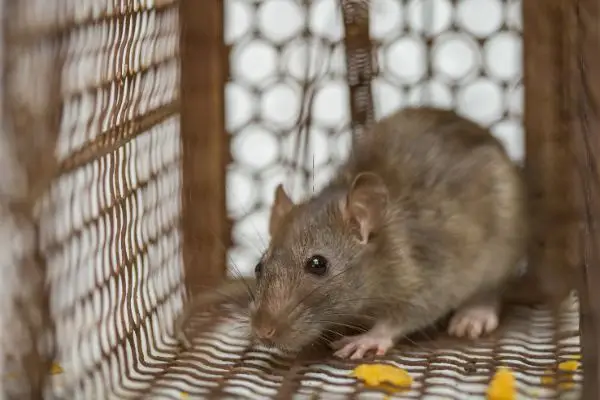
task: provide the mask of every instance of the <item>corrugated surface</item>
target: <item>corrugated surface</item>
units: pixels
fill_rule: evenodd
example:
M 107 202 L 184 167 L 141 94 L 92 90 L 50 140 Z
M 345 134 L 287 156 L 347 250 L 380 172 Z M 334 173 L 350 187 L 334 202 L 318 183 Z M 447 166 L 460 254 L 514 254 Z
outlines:
M 554 376 L 558 363 L 580 356 L 577 303 L 572 300 L 556 318 L 548 310 L 522 307 L 514 307 L 508 311 L 500 331 L 493 335 L 473 343 L 458 341 L 442 336 L 430 341 L 422 340 L 401 344 L 380 361 L 406 369 L 413 377 L 414 383 L 410 391 L 397 394 L 394 398 L 455 399 L 484 398 L 489 382 L 496 368 L 503 366 L 512 369 L 517 376 L 518 398 L 529 399 L 553 399 L 558 395 L 576 399 L 582 375 L 580 369 L 572 376 L 558 379 L 570 379 L 576 383 L 571 389 L 565 390 L 549 384 L 542 384 L 542 376 Z M 192 340 L 193 348 L 179 354 L 155 383 L 149 394 L 154 398 L 178 398 L 183 391 L 193 398 L 247 398 L 251 399 L 274 398 L 322 399 L 382 398 L 383 394 L 374 390 L 366 390 L 348 375 L 357 364 L 341 361 L 325 355 L 319 362 L 294 360 L 272 351 L 268 352 L 252 346 L 247 339 L 247 321 L 237 316 L 223 317 L 213 325 L 207 324 L 216 314 L 199 314 L 189 322 L 191 327 L 200 330 Z

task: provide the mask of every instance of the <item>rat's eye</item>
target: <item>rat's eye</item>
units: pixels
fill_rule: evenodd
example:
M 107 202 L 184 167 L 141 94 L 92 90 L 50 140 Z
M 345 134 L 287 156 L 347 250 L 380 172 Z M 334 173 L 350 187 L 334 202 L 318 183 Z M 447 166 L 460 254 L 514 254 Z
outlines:
M 262 262 L 258 262 L 255 267 L 255 276 L 258 278 L 261 274 L 263 267 Z
M 322 256 L 318 255 L 314 255 L 307 261 L 305 267 L 307 272 L 316 275 L 320 276 L 324 275 L 327 271 L 328 262 L 326 258 Z

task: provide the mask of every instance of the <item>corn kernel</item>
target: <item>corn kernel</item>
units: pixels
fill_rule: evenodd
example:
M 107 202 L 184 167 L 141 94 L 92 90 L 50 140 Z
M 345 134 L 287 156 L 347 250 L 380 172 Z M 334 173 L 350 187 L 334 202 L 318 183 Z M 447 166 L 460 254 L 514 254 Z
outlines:
M 412 378 L 405 370 L 391 365 L 383 364 L 362 364 L 354 369 L 353 375 L 364 382 L 368 386 L 376 387 L 385 384 L 401 387 L 409 387 L 412 383 Z
M 511 371 L 508 368 L 500 367 L 492 379 L 488 388 L 487 395 L 488 400 L 516 400 L 516 380 Z
M 64 371 L 60 364 L 53 362 L 51 365 L 50 370 L 50 374 L 53 375 L 62 374 Z

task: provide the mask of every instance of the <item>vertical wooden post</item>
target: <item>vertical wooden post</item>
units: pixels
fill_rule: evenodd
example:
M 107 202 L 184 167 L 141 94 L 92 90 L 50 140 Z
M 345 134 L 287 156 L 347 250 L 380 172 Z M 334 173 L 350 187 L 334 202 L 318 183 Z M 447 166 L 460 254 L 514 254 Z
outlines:
M 600 68 L 600 6 L 596 0 L 549 0 L 542 2 L 534 0 L 523 0 L 524 29 L 525 85 L 526 165 L 531 204 L 531 212 L 534 218 L 532 241 L 529 254 L 531 265 L 548 298 L 560 301 L 571 288 L 577 288 L 580 301 L 584 380 L 583 399 L 600 399 L 600 348 L 600 293 L 597 288 L 600 283 L 600 177 L 600 77 L 597 72 Z
M 180 0 L 181 103 L 181 131 L 183 158 L 182 203 L 183 257 L 188 289 L 193 293 L 215 284 L 226 275 L 226 252 L 229 242 L 229 227 L 226 210 L 225 182 L 229 148 L 224 123 L 224 87 L 227 71 L 223 29 L 224 25 L 223 0 L 208 1 Z
M 569 76 L 564 82 L 569 88 L 570 122 L 570 135 L 574 158 L 576 191 L 581 218 L 579 237 L 581 268 L 577 276 L 580 301 L 580 322 L 582 338 L 584 381 L 583 399 L 600 399 L 600 346 L 600 293 L 598 289 L 600 282 L 600 181 L 600 113 L 600 35 L 600 5 L 597 0 L 573 0 L 565 3 L 564 13 L 568 19 L 564 33 L 569 39 L 569 58 L 570 63 Z
M 0 228 L 1 244 L 0 267 L 8 278 L 0 296 L 3 305 L 2 320 L 2 341 L 0 348 L 4 376 L 13 375 L 14 379 L 4 379 L 0 397 L 8 399 L 42 399 L 49 394 L 49 369 L 55 353 L 54 323 L 51 312 L 46 259 L 40 242 L 40 220 L 36 208 L 49 188 L 58 170 L 56 151 L 60 130 L 63 59 L 60 48 L 53 39 L 61 35 L 58 25 L 58 2 L 48 1 L 43 19 L 24 18 L 26 8 L 32 6 L 31 2 L 4 1 L 0 5 L 0 15 L 4 23 L 1 29 L 1 53 L 0 150 L 3 168 L 0 196 Z
M 575 285 L 574 277 L 578 261 L 573 255 L 576 248 L 577 218 L 573 185 L 573 166 L 571 153 L 568 94 L 565 79 L 569 73 L 568 58 L 564 27 L 566 19 L 562 0 L 523 0 L 523 18 L 525 107 L 524 112 L 526 159 L 525 166 L 532 222 L 531 238 L 528 255 L 530 269 L 548 300 L 556 303 L 565 298 Z

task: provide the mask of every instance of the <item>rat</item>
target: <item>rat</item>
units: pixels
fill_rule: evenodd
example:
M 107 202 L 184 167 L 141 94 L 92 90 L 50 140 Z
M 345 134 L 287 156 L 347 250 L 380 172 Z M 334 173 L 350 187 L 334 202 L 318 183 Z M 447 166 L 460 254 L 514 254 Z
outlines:
M 329 342 L 338 358 L 362 359 L 368 352 L 383 356 L 403 337 L 432 325 L 445 316 L 451 315 L 448 331 L 451 335 L 475 339 L 498 328 L 502 293 L 510 279 L 514 277 L 525 254 L 527 234 L 525 189 L 521 174 L 500 143 L 489 130 L 451 111 L 429 107 L 413 107 L 400 110 L 380 120 L 365 134 L 355 139 L 349 156 L 324 188 L 303 201 L 295 203 L 280 184 L 276 187 L 269 223 L 270 243 L 256 265 L 253 286 L 237 285 L 237 297 L 245 299 L 253 338 L 260 343 L 287 351 L 296 351 L 317 340 L 328 332 L 340 332 L 342 327 L 363 326 L 362 332 Z

